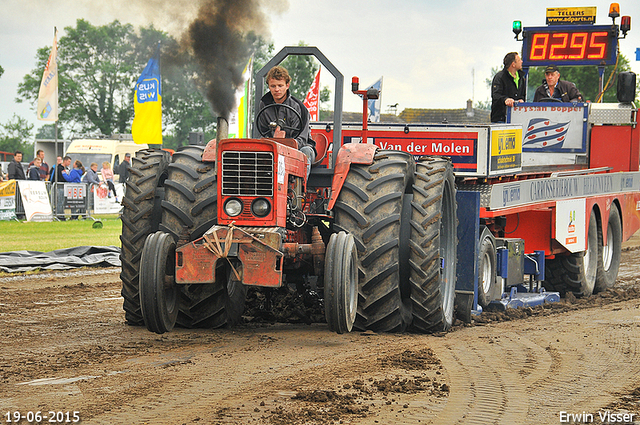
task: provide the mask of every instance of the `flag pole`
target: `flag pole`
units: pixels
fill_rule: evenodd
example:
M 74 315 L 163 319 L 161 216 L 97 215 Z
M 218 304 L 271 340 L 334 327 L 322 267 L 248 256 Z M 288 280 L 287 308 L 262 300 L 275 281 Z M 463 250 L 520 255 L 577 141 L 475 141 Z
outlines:
M 58 182 L 57 176 L 58 174 L 58 170 L 55 170 L 54 175 L 54 183 L 53 187 L 54 195 L 54 205 L 53 211 L 57 219 L 58 213 Z M 54 122 L 54 135 L 55 157 L 55 161 L 56 161 L 54 165 L 57 166 L 58 148 L 58 122 L 57 118 Z M 54 39 L 57 43 L 56 37 L 57 33 L 57 28 L 58 27 L 54 26 Z

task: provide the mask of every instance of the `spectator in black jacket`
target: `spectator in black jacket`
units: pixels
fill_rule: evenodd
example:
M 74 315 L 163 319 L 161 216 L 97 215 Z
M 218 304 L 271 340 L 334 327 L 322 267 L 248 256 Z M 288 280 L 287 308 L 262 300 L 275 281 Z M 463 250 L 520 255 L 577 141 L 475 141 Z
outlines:
M 506 106 L 513 106 L 518 102 L 524 102 L 526 97 L 526 91 L 525 76 L 522 70 L 522 60 L 517 52 L 511 52 L 506 55 L 503 61 L 504 69 L 495 75 L 492 82 L 492 92 L 491 123 L 506 122 Z
M 539 102 L 544 100 L 542 99 L 557 99 L 563 102 L 583 102 L 583 97 L 574 83 L 567 81 L 560 80 L 560 73 L 558 67 L 552 65 L 545 68 L 545 79 L 542 85 L 536 89 L 534 97 L 534 102 Z
M 42 165 L 42 160 L 40 157 L 36 157 L 33 162 L 33 163 L 28 170 L 28 180 L 36 180 L 34 181 L 44 180 L 44 179 L 41 175 L 40 170 L 41 172 L 40 168 Z
M 8 164 L 8 179 L 23 180 L 27 180 L 21 162 L 23 154 L 21 151 L 16 151 L 14 154 L 14 160 Z
M 129 174 L 129 170 L 131 167 L 131 155 L 130 153 L 126 153 L 124 159 L 119 166 L 118 170 L 119 178 L 119 182 L 124 183 L 128 180 Z

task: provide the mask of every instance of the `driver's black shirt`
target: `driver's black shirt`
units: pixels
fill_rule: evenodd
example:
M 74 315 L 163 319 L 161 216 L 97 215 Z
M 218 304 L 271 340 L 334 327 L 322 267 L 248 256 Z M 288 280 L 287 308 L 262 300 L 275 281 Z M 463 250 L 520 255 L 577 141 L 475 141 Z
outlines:
M 315 143 L 310 137 L 310 116 L 309 112 L 300 101 L 292 96 L 288 89 L 286 98 L 283 103 L 299 112 L 303 122 L 299 123 L 299 118 L 292 111 L 285 107 L 279 108 L 276 107 L 270 108 L 263 113 L 256 124 L 261 133 L 273 134 L 269 124 L 271 122 L 278 122 L 283 121 L 286 126 L 292 128 L 302 128 L 301 132 L 295 139 L 298 144 L 298 150 L 304 146 L 310 146 L 315 149 Z M 259 109 L 261 110 L 266 106 L 275 103 L 271 92 L 267 92 L 261 99 Z M 284 129 L 287 138 L 291 138 L 291 130 Z

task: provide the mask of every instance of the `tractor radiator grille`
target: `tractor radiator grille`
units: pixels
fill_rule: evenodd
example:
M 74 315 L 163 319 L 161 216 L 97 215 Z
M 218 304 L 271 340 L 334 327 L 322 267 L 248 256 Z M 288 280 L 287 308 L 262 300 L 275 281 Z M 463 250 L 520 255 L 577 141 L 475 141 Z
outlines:
M 222 195 L 231 196 L 260 196 L 269 197 L 273 196 L 274 164 L 272 152 L 226 151 L 222 153 Z

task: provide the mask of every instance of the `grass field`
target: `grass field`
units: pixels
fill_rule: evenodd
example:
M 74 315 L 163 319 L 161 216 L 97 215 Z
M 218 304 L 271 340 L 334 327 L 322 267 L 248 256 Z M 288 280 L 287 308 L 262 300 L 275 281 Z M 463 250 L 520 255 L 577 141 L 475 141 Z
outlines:
M 0 252 L 18 251 L 23 250 L 47 252 L 58 249 L 89 245 L 90 246 L 120 246 L 121 222 L 117 215 L 106 215 L 99 218 L 103 225 L 102 228 L 93 228 L 94 221 L 90 219 L 86 220 L 74 220 L 46 222 L 32 222 L 0 221 Z

